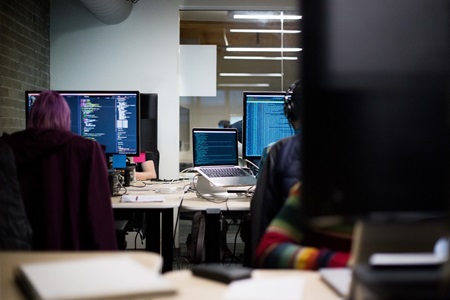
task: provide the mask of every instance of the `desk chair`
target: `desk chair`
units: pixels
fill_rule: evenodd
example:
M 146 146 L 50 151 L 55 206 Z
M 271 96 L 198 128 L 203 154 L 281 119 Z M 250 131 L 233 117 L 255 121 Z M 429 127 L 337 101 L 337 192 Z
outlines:
M 0 250 L 29 250 L 31 246 L 32 231 L 27 217 L 20 192 L 16 169 L 14 162 L 14 156 L 12 151 L 9 146 L 0 139 Z
M 105 153 L 97 142 L 83 138 L 68 131 L 48 129 L 29 129 L 10 134 L 4 134 L 2 139 L 9 144 L 14 153 L 17 171 L 17 176 L 20 184 L 23 201 L 33 233 L 33 250 L 116 250 L 117 246 L 111 202 L 107 166 Z M 31 147 L 27 144 L 32 142 L 40 147 Z
M 115 228 L 116 232 L 116 236 L 118 243 L 118 248 L 121 250 L 125 250 L 127 247 L 126 237 L 129 232 L 135 232 L 141 235 L 141 239 L 145 238 L 144 230 L 145 226 L 145 219 L 142 213 L 131 212 L 131 213 L 120 211 L 122 212 L 114 212 Z M 152 160 L 154 163 L 156 174 L 156 179 L 159 179 L 159 151 L 157 150 L 155 151 L 145 151 L 145 161 Z M 137 164 L 136 169 L 138 172 L 142 171 L 140 164 Z

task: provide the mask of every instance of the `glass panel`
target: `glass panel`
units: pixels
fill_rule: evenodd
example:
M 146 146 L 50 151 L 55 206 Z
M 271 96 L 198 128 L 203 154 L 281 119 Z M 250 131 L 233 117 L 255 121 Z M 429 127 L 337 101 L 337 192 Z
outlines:
M 301 59 L 300 29 L 301 19 L 285 19 L 291 15 L 299 16 L 299 12 L 293 11 L 180 11 L 180 44 L 217 45 L 217 97 L 180 97 L 180 105 L 185 109 L 189 109 L 189 130 L 193 127 L 217 127 L 220 120 L 236 121 L 242 117 L 242 91 L 285 91 L 295 80 L 299 79 Z M 184 162 L 183 167 L 191 161 L 190 147 L 183 147 L 180 152 L 180 161 Z M 257 15 L 261 18 L 250 18 L 249 15 Z M 289 49 L 283 53 L 282 48 Z

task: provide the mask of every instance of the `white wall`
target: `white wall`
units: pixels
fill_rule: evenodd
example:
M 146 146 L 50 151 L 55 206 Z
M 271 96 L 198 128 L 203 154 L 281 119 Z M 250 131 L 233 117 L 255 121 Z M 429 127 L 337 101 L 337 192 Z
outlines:
M 181 0 L 180 9 L 203 10 L 233 10 L 237 9 L 242 10 L 293 10 L 298 9 L 300 4 L 300 0 L 257 0 L 259 1 L 251 0 L 185 0 Z
M 179 12 L 179 1 L 154 0 L 142 0 L 135 4 L 129 17 L 120 24 L 106 25 L 97 20 L 78 0 L 59 0 L 51 2 L 50 34 L 51 54 L 50 58 L 51 88 L 59 90 L 74 90 L 78 89 L 93 90 L 119 89 L 138 90 L 144 93 L 158 93 L 159 99 L 158 128 L 158 145 L 160 152 L 160 177 L 166 179 L 177 178 L 179 167 L 179 109 L 178 76 Z
M 178 76 L 179 16 L 179 8 L 186 9 L 298 9 L 299 0 L 259 0 L 255 6 L 255 0 L 169 0 L 140 0 L 135 4 L 129 17 L 120 24 L 106 25 L 97 20 L 78 0 L 51 0 L 50 29 L 50 37 L 51 53 L 50 58 L 51 88 L 60 90 L 91 89 L 125 89 L 138 90 L 144 93 L 159 93 L 158 131 L 158 146 L 161 155 L 160 166 L 160 177 L 167 179 L 178 177 L 179 163 L 179 99 Z

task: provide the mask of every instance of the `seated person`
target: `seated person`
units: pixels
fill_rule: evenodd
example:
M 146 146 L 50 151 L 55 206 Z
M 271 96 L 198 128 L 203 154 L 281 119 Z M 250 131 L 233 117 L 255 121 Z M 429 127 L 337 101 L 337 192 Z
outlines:
M 301 170 L 301 129 L 303 106 L 301 85 L 300 81 L 296 81 L 290 87 L 286 93 L 286 97 L 284 107 L 285 116 L 294 129 L 296 134 L 282 139 L 271 145 L 267 156 L 263 155 L 260 163 L 261 167 L 259 170 L 256 188 L 252 198 L 250 210 L 251 214 L 251 226 L 250 237 L 246 239 L 246 248 L 249 247 L 249 256 L 250 266 L 254 261 L 254 256 L 256 248 L 265 230 L 271 221 L 283 205 L 289 194 L 290 189 L 294 184 L 302 179 Z
M 98 142 L 76 135 L 70 131 L 70 109 L 66 101 L 59 93 L 47 90 L 40 93 L 33 105 L 30 112 L 27 129 L 10 134 L 3 134 L 2 138 L 11 148 L 14 154 L 21 194 L 33 233 L 32 250 L 117 250 L 117 245 L 111 200 L 106 156 L 101 146 Z
M 141 156 L 145 156 L 145 160 L 141 162 L 136 164 L 136 169 L 135 176 L 136 180 L 141 180 L 141 181 L 145 180 L 156 179 L 158 178 L 158 174 L 157 165 L 159 160 L 159 156 L 158 152 L 143 152 Z
M 140 164 L 140 165 L 142 171 L 136 171 L 135 174 L 136 180 L 148 180 L 157 178 L 157 176 L 155 166 L 153 160 L 148 160 L 141 163 Z
M 230 126 L 230 121 L 226 120 L 222 120 L 218 122 L 218 128 L 229 128 Z
M 320 233 L 307 230 L 305 224 L 303 224 L 301 216 L 301 184 L 297 183 L 292 187 L 289 197 L 275 218 L 274 218 L 265 232 L 257 248 L 255 261 L 257 267 L 268 268 L 290 268 L 316 270 L 325 267 L 346 267 L 350 256 L 349 252 L 350 244 L 347 244 L 347 251 L 337 251 L 334 249 L 335 241 L 345 241 L 349 242 L 351 238 L 351 232 L 347 231 L 329 231 Z M 315 237 L 310 235 L 321 236 L 320 244 L 316 243 L 319 246 L 309 246 L 314 244 Z

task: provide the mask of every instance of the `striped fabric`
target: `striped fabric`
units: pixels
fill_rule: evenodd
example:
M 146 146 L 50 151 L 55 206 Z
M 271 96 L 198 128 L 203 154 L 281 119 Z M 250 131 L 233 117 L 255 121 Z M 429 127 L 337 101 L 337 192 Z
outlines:
M 290 195 L 282 209 L 268 227 L 257 249 L 256 256 L 256 262 L 259 267 L 268 268 L 291 268 L 315 270 L 324 267 L 342 267 L 346 266 L 349 258 L 349 253 L 345 252 L 336 252 L 329 249 L 301 246 L 301 242 L 303 238 L 301 229 L 302 227 L 300 216 L 301 216 L 301 186 L 298 182 L 291 190 Z

